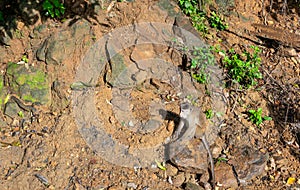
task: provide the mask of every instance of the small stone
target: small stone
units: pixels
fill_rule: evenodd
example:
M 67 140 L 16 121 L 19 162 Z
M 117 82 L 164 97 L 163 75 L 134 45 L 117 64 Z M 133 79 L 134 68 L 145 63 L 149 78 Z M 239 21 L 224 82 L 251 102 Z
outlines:
M 274 21 L 270 20 L 268 21 L 267 22 L 268 25 L 273 25 L 274 23 Z
M 152 175 L 151 179 L 156 180 L 157 180 L 158 176 L 156 174 L 152 174 Z
M 215 142 L 215 144 L 211 150 L 211 152 L 214 158 L 220 157 L 219 156 L 221 153 L 223 149 L 222 145 L 224 144 L 224 143 L 221 138 L 217 138 Z
M 173 178 L 172 177 L 173 184 L 174 186 L 179 187 L 184 183 L 185 179 L 185 177 L 184 172 L 180 172 L 180 173 Z
M 129 121 L 128 125 L 131 127 L 134 127 L 134 125 L 133 121 Z
M 174 166 L 170 164 L 167 164 L 166 167 L 167 168 L 166 172 L 168 176 L 174 176 L 178 173 L 178 169 Z
M 204 188 L 197 184 L 189 182 L 187 182 L 185 188 L 185 190 L 204 190 Z
M 221 187 L 226 189 L 229 188 L 237 188 L 238 186 L 237 179 L 236 179 L 232 170 L 231 166 L 225 163 L 221 162 L 220 165 L 219 163 L 215 169 L 215 173 L 216 181 Z
M 210 184 L 208 182 L 210 178 L 210 174 L 208 173 L 208 169 L 206 172 L 201 175 L 200 182 L 204 184 L 205 185 L 206 184 Z
M 295 57 L 298 55 L 296 50 L 293 48 L 287 48 L 286 51 L 288 55 L 288 56 Z
M 131 182 L 127 184 L 127 187 L 133 189 L 137 189 L 137 185 L 135 183 Z

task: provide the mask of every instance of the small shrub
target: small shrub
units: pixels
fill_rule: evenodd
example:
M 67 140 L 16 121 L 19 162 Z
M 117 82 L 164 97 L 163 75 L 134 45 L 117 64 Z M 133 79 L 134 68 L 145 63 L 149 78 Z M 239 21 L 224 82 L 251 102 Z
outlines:
M 190 68 L 192 78 L 193 78 L 198 82 L 202 84 L 206 83 L 209 81 L 210 75 L 207 69 L 207 66 L 210 65 L 214 65 L 214 56 L 209 48 L 201 47 L 195 47 L 195 48 L 192 52 L 192 56 Z
M 65 12 L 65 8 L 63 4 L 64 3 L 62 3 L 58 0 L 45 0 L 42 5 L 44 11 L 46 11 L 46 16 L 50 16 L 52 18 L 57 17 L 57 18 L 61 17 L 64 13 Z
M 232 48 L 229 52 L 229 55 L 226 55 L 223 60 L 225 64 L 225 68 L 227 68 L 228 72 L 228 74 L 234 82 L 235 82 L 239 83 L 247 88 L 249 88 L 257 84 L 257 79 L 261 79 L 262 78 L 262 74 L 260 73 L 259 69 L 261 62 L 261 58 L 257 55 L 260 53 L 260 49 L 257 47 L 251 46 L 253 47 L 251 47 L 254 51 L 253 55 L 248 52 L 245 52 L 241 55 L 237 54 Z
M 197 7 L 199 7 L 198 2 L 197 0 L 179 0 L 179 5 L 182 10 L 184 13 L 185 14 L 190 17 L 192 21 L 193 27 L 204 35 L 208 33 L 208 29 L 206 25 L 206 14 Z
M 186 15 L 190 15 L 197 14 L 199 12 L 198 9 L 198 1 L 196 0 L 179 0 L 179 5 L 180 7 Z
M 211 119 L 213 117 L 213 113 L 212 109 L 209 109 L 204 112 L 206 116 L 207 119 Z
M 208 20 L 210 24 L 211 27 L 214 28 L 215 28 L 221 31 L 228 29 L 228 25 L 229 24 L 225 23 L 224 22 L 215 12 L 211 12 L 210 16 Z
M 266 120 L 272 120 L 272 118 L 267 116 L 262 117 L 262 108 L 258 108 L 257 110 L 249 110 L 248 112 L 250 121 L 252 121 L 255 125 L 260 126 L 261 123 Z

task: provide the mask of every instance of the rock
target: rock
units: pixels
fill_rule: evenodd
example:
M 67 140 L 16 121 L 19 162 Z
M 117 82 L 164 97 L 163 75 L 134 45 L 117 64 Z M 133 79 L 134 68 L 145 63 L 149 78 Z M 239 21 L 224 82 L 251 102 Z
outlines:
M 240 184 L 245 185 L 253 178 L 262 174 L 265 168 L 267 160 L 268 160 L 268 154 L 264 154 L 257 150 L 253 148 L 246 145 L 245 146 L 241 146 L 237 148 L 236 149 L 232 154 L 234 158 L 228 162 L 232 164 L 237 174 Z
M 88 21 L 82 20 L 83 21 L 78 21 L 69 28 L 65 30 L 60 31 L 44 41 L 40 48 L 37 51 L 37 58 L 42 61 L 44 61 L 48 64 L 52 64 L 59 65 L 63 64 L 65 60 L 70 59 L 68 58 L 73 57 L 76 52 L 75 50 L 79 44 L 87 45 L 91 43 L 92 37 L 90 33 L 90 25 Z
M 4 114 L 12 118 L 17 117 L 19 112 L 22 111 L 18 106 L 17 103 L 13 102 L 7 102 L 5 105 Z
M 7 90 L 4 86 L 3 75 L 0 74 L 0 109 L 1 111 L 4 106 L 4 103 L 7 92 Z
M 215 167 L 215 172 L 216 182 L 218 185 L 219 183 L 221 187 L 226 189 L 229 188 L 237 188 L 238 186 L 237 180 L 234 175 L 232 168 L 233 167 L 228 164 L 222 162 Z
M 70 86 L 63 81 L 61 81 L 58 79 L 52 83 L 51 90 L 52 97 L 51 106 L 51 111 L 54 112 L 59 112 L 59 110 L 64 110 L 68 105 L 69 107 L 71 100 L 67 97 L 69 97 L 69 95 L 66 91 L 69 87 Z
M 202 146 L 202 142 L 198 139 L 192 139 L 188 145 L 181 150 L 178 154 L 171 158 L 171 162 L 178 166 L 179 169 L 192 172 L 193 173 L 206 173 L 204 172 L 208 169 L 207 156 L 207 152 L 204 150 L 200 150 L 199 146 Z
M 174 17 L 179 15 L 182 14 L 180 11 L 178 11 L 177 7 L 175 3 L 175 2 L 170 1 L 166 0 L 161 0 L 157 2 L 157 4 L 161 10 L 167 11 L 168 15 L 168 17 L 174 18 Z M 175 21 L 170 22 L 172 23 Z
M 46 37 L 48 30 L 48 28 L 46 24 L 42 24 L 40 25 L 35 27 L 30 33 L 30 37 L 34 39 L 41 39 L 45 37 Z
M 190 43 L 184 38 L 187 36 L 183 36 L 182 32 L 183 33 L 185 33 L 181 30 L 183 29 L 191 33 L 196 37 L 200 39 L 201 39 L 201 37 L 197 30 L 195 29 L 191 23 L 191 22 L 188 17 L 181 15 L 180 15 L 175 18 L 175 24 L 173 24 L 179 28 L 176 28 L 175 26 L 174 31 L 175 35 L 184 39 L 182 39 L 184 43 Z
M 183 189 L 188 190 L 204 190 L 204 188 L 197 184 L 191 182 L 187 182 L 185 185 L 185 188 Z
M 274 21 L 270 20 L 267 21 L 268 25 L 269 26 L 274 25 Z
M 231 14 L 232 13 L 232 9 L 231 11 L 230 7 L 235 7 L 235 1 L 233 0 L 224 1 L 220 0 L 216 0 L 215 4 L 216 3 L 218 7 L 218 12 L 220 12 L 224 14 L 225 15 Z
M 135 183 L 131 182 L 127 184 L 127 187 L 130 189 L 137 189 L 137 185 Z
M 167 167 L 166 174 L 169 176 L 174 176 L 178 173 L 178 169 L 174 166 L 170 164 L 167 164 L 166 169 Z
M 173 178 L 172 179 L 173 185 L 177 187 L 179 187 L 183 184 L 185 180 L 185 176 L 184 172 L 181 172 Z
M 298 52 L 294 49 L 296 48 L 286 48 L 286 52 L 288 56 L 295 57 L 299 56 L 298 55 Z
M 50 87 L 47 76 L 44 71 L 36 67 L 31 66 L 30 65 L 28 70 L 24 65 L 19 65 L 15 63 L 10 62 L 7 67 L 6 78 L 7 76 L 9 82 L 10 88 L 11 91 L 18 96 L 23 100 L 28 102 L 41 104 L 45 105 L 49 104 L 51 100 Z
M 126 65 L 124 63 L 124 59 L 122 55 L 120 54 L 116 54 L 115 56 L 110 59 L 111 67 L 111 73 L 108 73 L 106 76 L 106 81 L 112 85 L 114 85 L 116 80 L 121 73 L 126 69 Z
M 11 38 L 8 34 L 4 27 L 0 26 L 0 43 L 4 44 L 8 46 L 10 45 Z

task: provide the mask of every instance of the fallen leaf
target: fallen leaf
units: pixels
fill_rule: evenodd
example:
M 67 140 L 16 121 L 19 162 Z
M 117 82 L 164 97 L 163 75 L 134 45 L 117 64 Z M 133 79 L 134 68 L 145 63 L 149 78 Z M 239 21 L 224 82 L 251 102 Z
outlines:
M 287 185 L 291 185 L 295 183 L 296 179 L 297 178 L 289 177 L 287 181 Z

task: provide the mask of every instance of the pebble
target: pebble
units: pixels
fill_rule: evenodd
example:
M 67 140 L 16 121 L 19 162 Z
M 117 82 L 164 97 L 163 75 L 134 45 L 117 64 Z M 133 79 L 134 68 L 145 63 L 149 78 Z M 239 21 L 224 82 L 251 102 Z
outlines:
M 181 172 L 173 178 L 172 179 L 173 185 L 177 187 L 179 187 L 183 184 L 185 180 L 185 176 L 184 172 Z
M 137 185 L 135 183 L 131 182 L 127 184 L 127 186 L 128 188 L 137 189 Z
M 274 21 L 270 20 L 266 22 L 268 23 L 266 24 L 270 25 L 274 25 Z
M 185 190 L 204 190 L 204 188 L 197 184 L 189 182 L 187 182 L 185 186 Z
M 167 164 L 166 167 L 167 168 L 166 172 L 168 176 L 172 176 L 172 177 L 176 175 L 178 173 L 178 169 L 174 166 L 170 164 Z
M 286 53 L 287 51 L 288 56 L 295 57 L 298 55 L 297 51 L 293 48 L 286 48 Z

